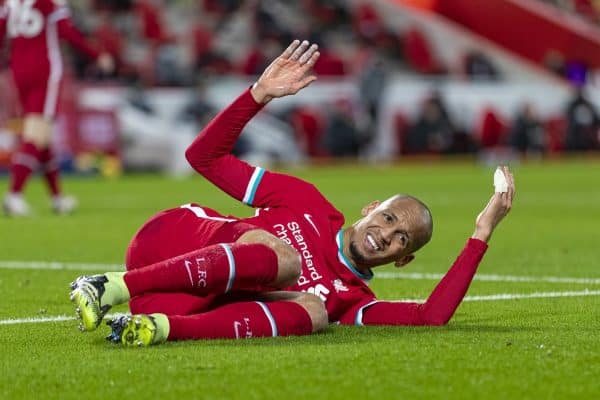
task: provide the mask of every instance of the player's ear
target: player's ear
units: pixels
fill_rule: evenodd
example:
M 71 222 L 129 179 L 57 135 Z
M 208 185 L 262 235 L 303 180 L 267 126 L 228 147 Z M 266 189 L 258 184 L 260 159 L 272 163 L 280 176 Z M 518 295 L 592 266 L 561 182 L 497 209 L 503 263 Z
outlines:
M 361 214 L 363 217 L 367 215 L 377 207 L 381 204 L 380 201 L 376 200 L 374 200 L 362 208 L 361 213 Z
M 394 263 L 395 267 L 400 268 L 406 265 L 410 262 L 415 258 L 414 254 L 410 254 L 405 256 L 398 260 Z

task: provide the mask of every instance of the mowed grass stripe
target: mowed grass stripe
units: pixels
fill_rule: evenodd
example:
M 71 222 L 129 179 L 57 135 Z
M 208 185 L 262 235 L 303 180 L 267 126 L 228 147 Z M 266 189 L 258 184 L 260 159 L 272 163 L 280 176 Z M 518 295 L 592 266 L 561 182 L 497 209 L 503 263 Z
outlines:
M 525 294 L 519 294 L 507 293 L 490 295 L 472 296 L 467 296 L 462 300 L 467 302 L 482 301 L 490 301 L 513 300 L 525 299 L 544 298 L 577 297 L 596 296 L 600 296 L 600 290 L 590 290 L 586 289 L 581 291 L 547 292 L 536 292 Z M 58 322 L 75 320 L 75 317 L 71 317 L 64 315 L 49 317 L 30 317 L 11 319 L 0 320 L 0 325 L 9 325 L 31 323 L 37 323 Z M 402 299 L 396 301 L 403 302 L 423 302 L 427 299 Z M 105 318 L 111 318 L 112 314 L 108 314 Z
M 123 269 L 123 265 L 117 264 L 87 263 L 76 262 L 40 261 L 24 261 L 0 260 L 0 269 L 29 270 L 64 270 L 87 271 L 100 271 L 104 272 L 113 271 L 119 271 Z M 474 277 L 476 281 L 499 282 L 538 283 L 543 282 L 547 283 L 584 284 L 590 284 L 595 285 L 600 284 L 600 278 L 559 277 L 555 276 L 522 276 L 491 274 L 479 274 Z M 444 273 L 417 273 L 395 272 L 375 272 L 376 279 L 386 279 L 439 280 L 443 278 Z
M 600 296 L 590 293 L 600 287 L 590 282 L 475 282 L 468 295 L 527 294 L 538 292 L 583 292 L 580 297 L 568 297 L 466 301 L 446 327 L 370 327 L 366 329 L 333 325 L 323 334 L 242 341 L 176 342 L 137 351 L 119 351 L 102 340 L 107 328 L 92 335 L 78 333 L 73 306 L 67 301 L 67 283 L 76 276 L 121 268 L 131 237 L 157 211 L 194 201 L 230 215 L 252 215 L 254 211 L 232 200 L 201 178 L 173 180 L 157 175 L 128 175 L 116 180 L 65 178 L 65 189 L 78 197 L 82 208 L 67 218 L 58 218 L 48 210 L 45 182 L 34 178 L 25 193 L 37 215 L 31 219 L 0 219 L 0 260 L 67 262 L 73 270 L 0 269 L 0 320 L 65 316 L 65 322 L 0 324 L 0 349 L 3 355 L 0 400 L 39 398 L 69 400 L 135 397 L 145 393 L 166 400 L 187 398 L 264 400 L 322 398 L 331 400 L 407 398 L 414 399 L 446 398 L 450 400 L 470 398 L 501 399 L 590 399 L 598 397 L 600 322 L 598 315 Z M 511 215 L 499 226 L 479 271 L 501 277 L 597 279 L 600 186 L 594 185 L 600 172 L 600 159 L 583 161 L 526 163 L 513 166 L 519 191 Z M 444 273 L 472 231 L 475 218 L 491 195 L 493 169 L 471 163 L 430 163 L 423 165 L 323 167 L 290 171 L 314 183 L 346 217 L 346 225 L 356 221 L 364 204 L 400 192 L 415 195 L 430 205 L 436 224 L 434 239 L 407 269 L 382 268 L 381 273 Z M 415 279 L 395 277 L 374 280 L 374 290 L 380 298 L 425 298 L 436 283 L 437 276 L 418 274 Z M 102 268 L 81 269 L 77 264 L 102 264 Z M 111 312 L 127 312 L 124 306 Z M 487 276 L 476 274 L 476 281 Z

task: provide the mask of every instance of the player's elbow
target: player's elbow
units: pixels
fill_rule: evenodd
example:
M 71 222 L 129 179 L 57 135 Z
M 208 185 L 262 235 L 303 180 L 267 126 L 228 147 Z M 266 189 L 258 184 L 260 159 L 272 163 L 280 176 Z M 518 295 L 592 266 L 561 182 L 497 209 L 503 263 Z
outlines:
M 206 169 L 209 165 L 209 160 L 202 156 L 202 152 L 198 150 L 198 146 L 196 142 L 194 142 L 186 149 L 185 153 L 185 157 L 188 162 L 192 168 L 198 172 L 202 173 L 202 171 Z
M 442 312 L 436 312 L 430 308 L 420 305 L 419 308 L 419 315 L 422 325 L 429 326 L 440 326 L 447 325 L 451 318 L 453 314 Z

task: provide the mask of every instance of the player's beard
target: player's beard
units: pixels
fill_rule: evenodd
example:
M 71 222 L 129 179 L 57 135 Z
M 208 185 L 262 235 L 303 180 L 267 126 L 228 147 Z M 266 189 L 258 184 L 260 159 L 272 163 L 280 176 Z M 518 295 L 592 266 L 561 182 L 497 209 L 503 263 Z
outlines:
M 363 254 L 360 253 L 354 241 L 351 241 L 349 245 L 349 251 L 355 264 L 359 264 L 357 263 L 363 264 L 366 260 Z

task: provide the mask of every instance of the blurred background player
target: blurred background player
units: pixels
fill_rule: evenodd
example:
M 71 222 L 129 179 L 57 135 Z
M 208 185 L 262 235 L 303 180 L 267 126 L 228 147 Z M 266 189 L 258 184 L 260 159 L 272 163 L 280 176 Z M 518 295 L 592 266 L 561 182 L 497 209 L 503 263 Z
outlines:
M 47 183 L 52 199 L 52 209 L 60 215 L 74 211 L 77 203 L 74 197 L 62 195 L 59 179 L 59 167 L 51 148 L 52 123 L 56 112 L 63 71 L 63 65 L 60 50 L 60 40 L 64 39 L 73 47 L 90 58 L 96 60 L 98 67 L 105 72 L 112 71 L 114 63 L 112 57 L 105 53 L 101 53 L 83 38 L 82 34 L 74 27 L 70 15 L 70 11 L 64 0 L 5 0 L 0 6 L 0 46 L 6 37 L 10 42 L 10 66 L 24 113 L 24 125 L 20 147 L 12 159 L 11 172 L 12 177 L 9 190 L 3 201 L 3 208 L 8 216 L 26 216 L 31 212 L 23 196 L 23 191 L 32 172 L 39 168 L 42 172 Z

